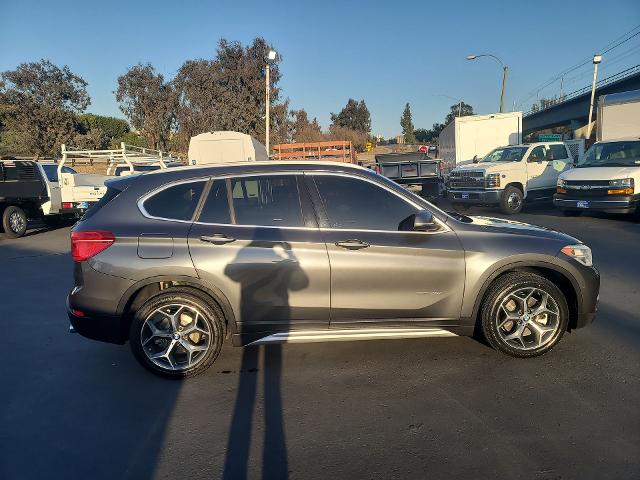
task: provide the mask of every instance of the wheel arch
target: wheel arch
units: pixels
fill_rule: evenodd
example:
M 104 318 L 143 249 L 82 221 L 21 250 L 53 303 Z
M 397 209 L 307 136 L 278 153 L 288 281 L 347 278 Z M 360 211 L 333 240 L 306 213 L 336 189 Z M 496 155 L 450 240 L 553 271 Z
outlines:
M 523 195 L 523 199 L 526 198 L 527 192 L 525 185 L 522 182 L 518 181 L 512 181 L 508 183 L 504 186 L 505 191 L 509 186 L 513 186 L 521 191 Z
M 494 270 L 484 281 L 475 299 L 472 316 L 476 326 L 478 325 L 479 315 L 488 290 L 493 283 L 499 278 L 506 274 L 516 272 L 525 272 L 537 274 L 553 282 L 562 292 L 565 296 L 569 309 L 569 331 L 577 327 L 577 323 L 580 299 L 578 295 L 579 287 L 576 281 L 568 271 L 557 265 L 547 262 L 537 261 L 535 262 L 520 262 L 504 265 Z
M 122 327 L 123 334 L 128 334 L 133 316 L 131 314 L 135 309 L 143 304 L 148 298 L 161 291 L 167 291 L 174 287 L 188 288 L 206 296 L 211 302 L 216 304 L 223 312 L 227 335 L 237 333 L 236 318 L 232 306 L 225 294 L 217 288 L 206 284 L 200 278 L 185 276 L 157 276 L 142 280 L 129 287 L 122 296 L 117 307 L 116 314 L 123 318 Z

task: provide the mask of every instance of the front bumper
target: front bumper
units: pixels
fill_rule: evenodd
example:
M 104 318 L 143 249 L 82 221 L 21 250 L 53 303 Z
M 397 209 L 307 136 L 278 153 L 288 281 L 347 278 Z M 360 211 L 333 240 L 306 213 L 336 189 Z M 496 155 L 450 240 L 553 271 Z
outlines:
M 501 195 L 503 190 L 473 190 L 451 189 L 447 191 L 447 196 L 450 201 L 454 203 L 480 204 L 493 205 L 500 203 Z
M 596 211 L 608 213 L 620 213 L 625 214 L 634 213 L 640 204 L 640 194 L 632 195 L 612 195 L 593 197 L 581 197 L 570 194 L 554 194 L 553 202 L 556 207 L 570 209 L 589 211 Z

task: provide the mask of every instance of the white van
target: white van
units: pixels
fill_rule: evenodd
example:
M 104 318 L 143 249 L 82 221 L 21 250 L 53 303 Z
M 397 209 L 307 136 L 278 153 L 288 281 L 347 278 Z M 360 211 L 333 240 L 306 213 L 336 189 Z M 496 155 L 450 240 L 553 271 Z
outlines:
M 576 216 L 585 211 L 598 211 L 608 213 L 640 214 L 640 90 L 636 90 L 600 96 L 598 101 L 597 134 L 598 140 L 578 162 L 575 168 L 560 175 L 557 182 L 557 191 L 554 197 L 554 205 L 562 209 L 563 213 L 568 216 Z
M 188 153 L 189 164 L 194 165 L 240 162 L 247 161 L 260 161 L 269 159 L 265 146 L 254 138 L 246 134 L 232 131 L 217 131 L 199 134 L 191 138 Z

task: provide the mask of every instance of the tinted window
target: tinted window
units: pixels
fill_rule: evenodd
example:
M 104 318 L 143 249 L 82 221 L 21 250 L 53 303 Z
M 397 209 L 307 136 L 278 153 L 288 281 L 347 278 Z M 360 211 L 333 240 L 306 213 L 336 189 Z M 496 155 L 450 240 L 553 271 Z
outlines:
M 231 224 L 227 195 L 226 183 L 225 180 L 215 180 L 205 203 L 199 218 L 199 222 Z
M 533 149 L 529 155 L 528 161 L 531 162 L 541 161 L 545 160 L 545 151 L 544 146 L 538 146 Z
M 152 216 L 171 219 L 182 220 L 191 220 L 203 190 L 205 183 L 204 181 L 193 182 L 176 185 L 165 189 L 161 191 L 149 198 L 144 202 L 144 207 L 148 214 Z
M 237 224 L 244 225 L 287 226 L 305 226 L 301 209 L 297 178 L 292 175 L 268 175 L 233 179 L 231 183 L 233 203 Z
M 42 166 L 47 177 L 50 182 L 57 182 L 58 180 L 57 165 L 42 165 Z
M 567 159 L 568 157 L 565 146 L 563 145 L 551 145 L 549 148 L 551 153 L 550 156 L 551 156 L 550 160 L 560 160 Z
M 382 187 L 360 179 L 338 176 L 319 175 L 314 177 L 327 214 L 329 223 L 332 228 L 349 229 L 361 229 L 398 231 L 403 221 L 416 212 L 416 208 L 401 198 Z

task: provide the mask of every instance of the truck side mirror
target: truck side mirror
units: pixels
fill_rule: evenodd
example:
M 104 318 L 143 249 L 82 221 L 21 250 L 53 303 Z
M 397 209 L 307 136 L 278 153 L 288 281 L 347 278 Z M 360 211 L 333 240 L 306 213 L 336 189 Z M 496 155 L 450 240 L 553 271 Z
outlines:
M 438 227 L 434 220 L 432 213 L 426 210 L 421 210 L 415 214 L 413 224 L 413 231 L 431 231 Z
M 479 159 L 478 161 L 478 156 L 476 155 L 475 154 L 472 160 L 473 163 L 478 163 Z

